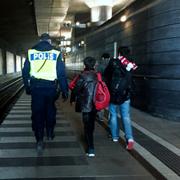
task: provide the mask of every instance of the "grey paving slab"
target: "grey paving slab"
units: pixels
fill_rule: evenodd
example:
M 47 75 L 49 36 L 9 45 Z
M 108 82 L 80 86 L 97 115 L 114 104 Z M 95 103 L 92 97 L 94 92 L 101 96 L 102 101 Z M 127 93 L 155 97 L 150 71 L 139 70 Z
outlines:
M 94 159 L 88 158 L 88 160 L 89 166 L 91 171 L 95 172 L 97 178 L 104 177 L 111 179 L 113 178 L 120 179 L 126 178 L 129 179 L 155 179 L 138 161 L 134 159 L 134 158 L 120 143 L 114 143 L 108 138 L 106 130 L 96 123 L 95 130 L 94 140 L 95 146 L 95 153 L 96 155 Z M 79 141 L 83 144 L 83 127 L 81 117 L 82 119 L 81 114 L 74 114 L 74 110 L 73 107 L 72 107 L 67 104 L 68 108 L 63 106 L 61 111 L 65 112 L 65 116 L 69 119 L 75 128 L 77 137 Z
M 32 132 L 32 128 L 30 127 L 14 127 L 8 128 L 10 127 L 0 127 L 0 133 L 3 132 Z M 63 131 L 67 131 L 65 130 L 69 131 L 69 126 L 66 126 L 62 127 L 56 127 L 55 131 L 56 129 L 56 132 L 60 131 L 58 132 Z
M 55 178 L 57 177 L 51 178 L 53 177 L 49 178 L 30 178 L 26 179 L 28 178 L 22 178 L 18 180 L 96 180 L 96 177 L 69 177 L 65 176 L 67 177 L 61 177 Z M 6 179 L 9 180 L 15 180 L 13 179 Z
M 61 148 L 45 148 L 43 153 L 42 157 L 59 156 L 80 156 L 84 155 L 84 152 L 79 149 L 79 147 L 75 147 L 67 148 L 59 147 Z M 31 149 L 1 149 L 0 152 L 0 157 L 2 158 L 6 158 L 23 157 L 38 157 L 37 153 L 35 148 Z
M 16 114 L 20 114 L 22 112 L 23 115 L 23 112 L 29 114 L 31 114 L 32 113 L 31 108 L 32 107 L 27 107 L 29 106 L 25 107 L 19 107 L 13 108 L 12 107 L 11 112 L 19 112 Z
M 142 132 L 149 137 L 152 137 L 150 138 L 156 141 L 160 144 L 162 145 L 171 151 L 179 156 L 180 156 L 180 149 L 175 146 L 159 136 L 158 136 L 146 129 L 134 122 L 132 122 L 133 127 L 134 127 L 138 130 Z
M 23 102 L 16 102 L 16 104 L 14 105 L 18 106 L 21 105 L 19 106 L 24 105 L 31 105 L 30 100 L 29 102 L 25 101 Z
M 23 166 L 27 167 L 34 166 L 60 166 L 77 165 L 86 165 L 88 164 L 86 158 L 83 156 L 57 156 L 55 157 L 31 157 L 13 158 L 0 158 L 0 167 L 16 167 Z
M 29 132 L 31 131 L 27 132 L 0 132 L 0 136 L 9 137 L 14 136 L 18 137 L 27 136 L 34 136 L 33 133 L 34 132 Z M 56 132 L 55 130 L 56 135 L 61 136 L 61 135 L 64 136 L 70 136 L 74 135 L 74 132 L 72 131 Z
M 35 143 L 31 142 L 17 142 L 19 143 L 13 142 L 15 143 L 0 143 L 0 149 L 28 149 L 32 148 L 33 150 L 36 146 L 36 143 L 34 142 Z M 60 147 L 64 148 L 79 147 L 79 143 L 78 145 L 77 141 L 67 141 L 55 142 L 51 141 L 53 142 L 48 142 L 44 144 L 45 148 L 62 148 Z
M 20 124 L 24 123 L 22 124 L 26 124 L 30 125 L 31 123 L 31 119 L 30 118 L 28 119 L 24 119 L 23 117 L 23 120 L 18 120 L 20 119 L 16 120 L 12 118 L 10 119 L 5 119 L 3 122 L 2 126 L 5 125 L 17 124 L 16 125 Z M 23 121 L 23 122 L 22 123 L 22 121 Z
M 18 124 L 22 124 L 23 122 L 23 124 L 27 123 L 31 123 L 31 118 L 23 118 L 25 117 L 20 118 L 16 118 L 10 117 L 12 118 L 6 118 L 3 122 L 3 124 L 14 124 L 14 123 Z M 65 124 L 70 123 L 68 121 L 63 118 L 64 119 L 56 118 L 57 124 L 59 123 L 60 124 Z
M 31 111 L 32 112 L 30 108 L 26 108 L 28 109 L 12 109 L 9 114 L 10 115 L 15 115 L 13 114 L 18 115 L 25 115 L 23 114 L 31 115 Z M 57 116 L 63 117 L 63 114 L 59 113 L 57 113 Z
M 17 142 L 15 143 L 22 142 L 35 142 L 35 137 L 31 136 L 32 137 L 28 136 L 30 137 L 27 136 L 19 137 L 14 136 L 16 137 L 0 137 L 0 143 L 10 143 Z M 74 135 L 70 136 L 57 136 L 57 134 L 53 140 L 53 142 L 58 142 L 65 141 L 67 142 L 72 141 L 76 141 L 76 137 Z M 44 140 L 45 138 L 45 141 L 47 141 L 45 136 Z
M 108 179 L 112 180 L 127 179 L 131 179 L 146 180 L 155 179 L 140 163 L 131 156 L 120 143 L 114 143 L 109 139 L 107 137 L 107 133 L 104 128 L 96 124 L 94 140 L 95 138 L 95 150 L 96 154 L 95 158 L 90 158 L 86 157 L 84 146 L 83 131 L 83 127 L 80 113 L 74 113 L 74 109 L 67 103 L 60 103 L 60 107 L 57 103 L 58 108 L 62 113 L 57 114 L 57 122 L 64 124 L 68 122 L 72 126 L 60 126 L 55 129 L 59 129 L 53 142 L 45 142 L 45 149 L 42 157 L 38 157 L 35 148 L 34 134 L 26 127 L 31 126 L 30 115 L 28 111 L 22 113 L 22 109 L 14 109 L 4 122 L 5 124 L 0 133 L 0 175 L 1 173 L 0 179 L 24 179 L 28 180 L 28 178 L 33 179 L 42 179 L 48 178 L 52 180 L 57 179 L 61 180 L 66 178 L 75 180 L 79 178 L 87 180 L 92 179 Z M 30 103 L 24 102 L 19 102 L 21 105 L 13 107 L 24 108 L 21 103 Z M 27 96 L 23 95 L 24 101 Z M 15 127 L 12 125 L 18 125 Z
M 15 112 L 13 113 L 9 112 L 11 113 L 7 115 L 9 116 L 6 117 L 6 119 L 11 118 L 15 119 L 14 118 L 16 119 L 17 118 L 31 118 L 31 114 L 27 113 L 29 114 L 25 113 L 21 113 L 19 114 Z M 62 118 L 65 116 L 63 115 L 57 115 L 56 118 Z
M 81 177 L 86 176 L 90 173 L 92 173 L 87 165 L 82 165 L 80 166 L 56 166 L 50 167 L 52 166 L 48 166 L 40 167 L 42 166 L 28 167 L 0 167 L 0 175 L 1 173 L 0 179 L 15 178 L 16 176 L 17 180 L 19 178 L 25 177 L 26 178 L 38 178 L 63 177 Z
M 161 118 L 155 117 L 147 113 L 141 111 L 134 108 L 132 108 L 132 119 L 139 125 L 153 133 L 158 136 L 180 149 L 180 122 L 177 122 L 168 120 Z
M 14 168 L 10 167 L 6 168 L 0 168 L 0 173 L 4 172 L 2 177 L 5 178 L 11 178 L 15 177 L 19 178 L 23 177 L 43 178 L 55 178 L 60 177 L 64 178 L 77 177 L 85 178 L 85 180 L 86 180 L 86 177 L 92 178 L 94 177 L 101 178 L 105 178 L 110 180 L 114 178 L 116 179 L 119 178 L 118 180 L 124 179 L 129 180 L 135 179 L 146 180 L 151 180 L 155 178 L 145 175 L 141 175 L 135 174 L 137 175 L 117 174 L 112 175 L 104 174 L 106 175 L 99 174 L 91 168 L 88 167 L 90 166 L 83 165 L 81 166 L 56 166 L 53 168 L 48 167 L 50 166 L 44 167 L 39 166 L 37 171 L 37 167 L 24 167 L 26 168 L 18 167 Z
M 9 113 L 11 114 L 7 114 L 9 115 L 5 118 L 7 119 L 10 118 L 14 119 L 19 118 L 31 118 L 31 114 L 15 114 L 17 113 L 13 114 Z
M 15 106 L 11 109 L 14 110 L 22 110 L 22 111 L 26 110 L 30 110 L 30 106 L 24 106 L 26 107 L 20 106 L 21 107 L 17 106 Z
M 16 123 L 15 123 L 11 124 L 13 123 L 10 124 L 4 123 L 0 125 L 0 128 L 12 128 L 27 127 L 31 127 L 31 122 L 27 123 L 29 122 L 25 123 L 21 123 L 23 122 L 19 123 L 18 124 Z M 68 122 L 64 123 L 58 123 L 57 122 L 56 127 L 70 127 L 70 123 Z

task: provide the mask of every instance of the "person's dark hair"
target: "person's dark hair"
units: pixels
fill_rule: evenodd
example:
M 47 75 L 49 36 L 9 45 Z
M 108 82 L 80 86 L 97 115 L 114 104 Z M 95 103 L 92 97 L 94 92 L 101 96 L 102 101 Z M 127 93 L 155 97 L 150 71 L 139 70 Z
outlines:
M 90 70 L 94 69 L 95 63 L 96 63 L 96 59 L 92 57 L 87 57 L 83 60 L 85 67 L 86 70 Z
M 41 33 L 40 40 L 45 41 L 49 40 L 50 38 L 49 34 L 47 33 L 43 33 L 42 35 Z
M 125 56 L 126 57 L 130 55 L 130 49 L 126 46 L 120 46 L 118 49 L 118 54 L 122 55 L 120 56 Z
M 110 54 L 108 53 L 103 53 L 101 57 L 102 58 L 106 59 L 110 58 Z

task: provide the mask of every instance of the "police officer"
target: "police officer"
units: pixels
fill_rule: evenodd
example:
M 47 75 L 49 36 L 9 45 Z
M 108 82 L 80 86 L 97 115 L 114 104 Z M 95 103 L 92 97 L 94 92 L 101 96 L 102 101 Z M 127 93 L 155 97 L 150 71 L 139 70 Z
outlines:
M 25 62 L 23 67 L 22 74 L 26 92 L 27 94 L 31 94 L 32 98 L 31 106 L 32 110 L 32 129 L 34 133 L 37 143 L 36 149 L 38 153 L 42 153 L 43 149 L 44 128 L 46 128 L 47 139 L 54 139 L 54 129 L 56 122 L 56 112 L 55 101 L 57 98 L 57 86 L 59 86 L 62 93 L 62 97 L 65 101 L 68 97 L 68 85 L 66 76 L 64 62 L 63 64 L 61 53 L 52 46 L 50 37 L 47 33 L 43 33 L 40 38 L 40 42 L 36 44 L 33 48 L 28 50 L 28 56 Z

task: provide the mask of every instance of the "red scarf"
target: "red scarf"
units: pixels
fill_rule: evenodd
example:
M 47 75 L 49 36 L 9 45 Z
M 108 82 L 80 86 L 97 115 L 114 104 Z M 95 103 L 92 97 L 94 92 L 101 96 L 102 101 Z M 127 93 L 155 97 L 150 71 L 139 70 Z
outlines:
M 132 66 L 132 69 L 135 70 L 136 70 L 138 66 L 133 62 L 129 61 L 126 57 L 122 56 L 118 56 L 118 58 L 121 62 L 123 65 L 127 67 L 131 62 Z

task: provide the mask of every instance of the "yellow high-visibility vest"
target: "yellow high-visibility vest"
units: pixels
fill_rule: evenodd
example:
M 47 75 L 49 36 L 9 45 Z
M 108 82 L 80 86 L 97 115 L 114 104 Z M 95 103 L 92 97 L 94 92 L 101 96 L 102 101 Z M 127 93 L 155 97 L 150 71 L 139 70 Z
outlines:
M 28 49 L 28 57 L 30 64 L 30 76 L 32 76 L 38 79 L 42 79 L 49 80 L 53 81 L 53 80 L 57 79 L 57 75 L 56 68 L 57 60 L 60 53 L 60 52 L 56 50 L 44 51 L 39 51 L 34 49 L 30 49 L 29 51 Z M 43 63 L 44 63 L 45 63 L 44 66 Z M 42 64 L 43 66 L 42 68 Z

